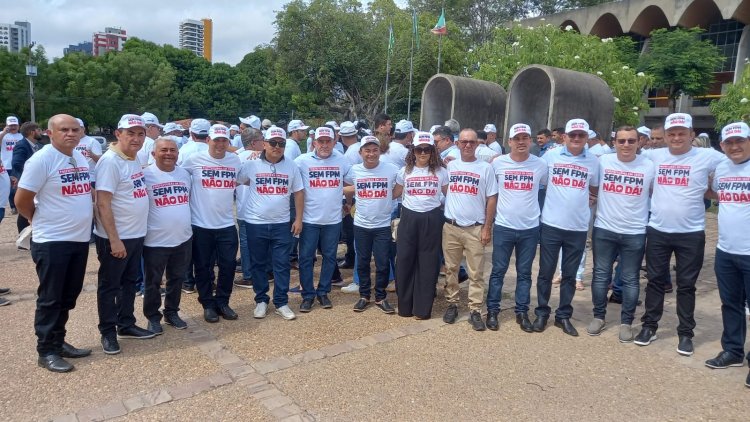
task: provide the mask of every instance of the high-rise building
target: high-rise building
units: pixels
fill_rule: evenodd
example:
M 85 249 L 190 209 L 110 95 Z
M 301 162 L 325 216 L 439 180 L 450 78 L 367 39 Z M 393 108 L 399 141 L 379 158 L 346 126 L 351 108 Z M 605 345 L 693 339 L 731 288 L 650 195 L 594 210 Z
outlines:
M 31 42 L 31 25 L 29 22 L 17 21 L 13 24 L 7 23 L 0 23 L 0 48 L 4 48 L 11 52 L 18 52 L 22 49 L 29 46 Z
M 101 56 L 110 51 L 122 51 L 124 44 L 127 40 L 126 30 L 119 28 L 106 27 L 104 32 L 98 32 L 93 34 L 92 47 L 92 52 L 93 56 Z
M 203 57 L 210 62 L 212 59 L 212 20 L 208 19 L 196 20 L 188 19 L 180 22 L 179 31 L 179 47 L 190 51 L 197 55 Z
M 71 53 L 82 53 L 86 55 L 91 56 L 92 54 L 93 46 L 92 42 L 87 41 L 79 43 L 76 45 L 71 44 L 66 48 L 64 48 L 63 55 L 67 55 Z

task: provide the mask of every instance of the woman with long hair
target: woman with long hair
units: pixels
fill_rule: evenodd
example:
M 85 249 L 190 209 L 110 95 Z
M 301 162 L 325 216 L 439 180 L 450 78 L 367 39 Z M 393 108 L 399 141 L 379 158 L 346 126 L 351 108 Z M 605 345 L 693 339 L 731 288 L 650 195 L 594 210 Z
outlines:
M 444 219 L 441 207 L 441 198 L 447 190 L 448 174 L 436 148 L 431 133 L 420 132 L 414 137 L 413 146 L 405 157 L 406 164 L 397 175 L 394 197 L 402 195 L 402 207 L 400 220 L 397 232 L 397 262 L 407 262 L 409 265 L 396 265 L 396 288 L 398 299 L 398 315 L 405 317 L 414 317 L 418 319 L 430 319 L 439 272 L 442 229 Z

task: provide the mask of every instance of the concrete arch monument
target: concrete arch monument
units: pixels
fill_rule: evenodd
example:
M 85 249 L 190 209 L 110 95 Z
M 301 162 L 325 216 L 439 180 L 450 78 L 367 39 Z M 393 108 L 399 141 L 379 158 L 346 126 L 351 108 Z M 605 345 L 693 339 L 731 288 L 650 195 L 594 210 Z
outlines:
M 462 128 L 470 127 L 478 130 L 483 128 L 485 124 L 492 123 L 497 125 L 498 131 L 502 131 L 502 123 L 505 117 L 506 91 L 499 85 L 491 82 L 440 73 L 433 76 L 426 83 L 422 94 L 420 127 L 427 131 L 432 125 L 443 125 L 445 121 L 452 118 L 458 121 Z

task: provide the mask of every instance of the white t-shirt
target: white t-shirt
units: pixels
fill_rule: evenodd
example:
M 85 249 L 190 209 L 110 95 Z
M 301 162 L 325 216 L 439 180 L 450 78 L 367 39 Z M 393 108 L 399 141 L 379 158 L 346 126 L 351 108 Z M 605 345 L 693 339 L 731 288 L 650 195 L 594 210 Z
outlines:
M 392 209 L 392 198 L 397 174 L 399 169 L 391 163 L 380 162 L 374 169 L 368 169 L 362 164 L 357 164 L 352 167 L 345 177 L 345 182 L 354 186 L 355 190 L 356 209 L 353 223 L 357 226 L 370 229 L 386 227 L 390 226 Z
M 230 144 L 233 148 L 234 147 L 238 149 L 242 149 L 243 147 L 243 145 L 241 139 L 241 135 L 239 134 L 237 134 L 231 139 Z
M 708 186 L 708 179 L 722 161 L 727 159 L 724 155 L 711 148 L 699 148 L 693 147 L 689 152 L 679 155 L 672 155 L 667 147 L 653 150 L 648 153 L 648 157 L 653 161 L 656 167 L 656 175 L 651 202 L 651 214 L 649 226 L 666 233 L 685 233 L 701 231 L 705 230 L 705 209 L 703 199 Z
M 728 159 L 720 164 L 716 169 L 713 185 L 713 190 L 717 192 L 719 199 L 718 228 L 719 235 L 717 248 L 728 253 L 742 255 L 750 255 L 750 233 L 747 229 L 748 222 L 750 222 L 750 161 L 737 165 Z
M 479 160 L 491 163 L 494 157 L 495 157 L 499 154 L 489 147 L 483 144 L 479 144 L 475 152 L 475 157 Z M 450 148 L 451 151 L 446 156 L 455 159 L 460 159 L 461 155 L 459 147 L 455 147 Z
M 84 156 L 74 150 L 72 156 L 67 156 L 52 146 L 41 150 L 31 156 L 25 163 L 24 170 L 19 182 L 19 187 L 36 193 L 34 203 L 36 207 L 32 227 L 32 238 L 35 243 L 42 243 L 54 241 L 89 242 L 90 237 L 91 224 L 93 217 L 93 209 L 88 162 Z
M 348 147 L 349 148 L 345 151 L 344 155 L 349 161 L 351 165 L 360 164 L 363 162 L 362 158 L 359 152 L 361 148 L 361 142 L 357 142 Z
M 0 156 L 4 164 L 7 168 L 11 168 L 12 164 L 12 160 L 13 150 L 15 146 L 19 141 L 23 139 L 23 135 L 19 132 L 20 133 L 8 133 L 3 137 L 2 142 Z
M 285 158 L 274 164 L 264 160 L 264 155 L 258 159 L 243 161 L 238 178 L 238 183 L 248 185 L 242 209 L 238 211 L 238 218 L 251 224 L 273 224 L 288 223 L 290 219 L 290 198 L 292 194 L 304 189 L 299 170 L 294 162 Z
M 184 146 L 179 149 L 179 152 L 177 164 L 182 166 L 187 158 L 196 153 L 201 152 L 208 151 L 208 144 L 204 142 L 198 142 L 190 140 Z
M 451 146 L 444 150 L 445 151 L 440 152 L 440 158 L 444 160 L 449 156 L 454 157 L 452 158 L 460 159 L 460 152 L 455 144 L 451 144 Z M 454 155 L 456 153 L 459 155 Z
M 340 153 L 333 150 L 332 155 L 325 159 L 318 158 L 313 152 L 306 153 L 297 158 L 295 162 L 299 169 L 305 191 L 305 202 L 302 222 L 307 223 L 327 225 L 336 224 L 342 221 L 341 202 L 343 195 L 343 181 L 352 164 Z
M 600 157 L 599 186 L 597 205 L 597 214 L 594 226 L 616 233 L 631 235 L 645 233 L 648 221 L 649 203 L 655 172 L 654 164 L 648 158 L 638 155 L 632 162 L 623 162 L 618 159 L 616 154 L 607 154 Z
M 0 208 L 5 208 L 8 206 L 10 190 L 10 180 L 8 172 L 5 167 L 4 163 L 0 162 Z
M 192 185 L 190 196 L 190 204 L 192 216 L 192 224 L 205 229 L 220 229 L 234 225 L 233 207 L 234 203 L 234 191 L 237 184 L 237 179 L 241 164 L 240 160 L 236 154 L 226 152 L 224 158 L 218 159 L 211 157 L 207 150 L 192 154 L 183 162 L 182 167 L 191 175 Z
M 238 184 L 235 190 L 236 204 L 237 210 L 241 210 L 244 205 L 249 187 L 243 184 Z M 244 150 L 238 152 L 238 157 L 240 160 L 241 164 L 248 160 L 253 160 L 258 159 L 262 151 Z
M 446 169 L 442 167 L 437 168 L 435 173 L 430 172 L 428 167 L 419 168 L 415 166 L 410 174 L 406 174 L 406 168 L 401 168 L 397 174 L 396 183 L 403 186 L 402 201 L 402 205 L 409 210 L 417 212 L 427 212 L 432 210 L 441 206 L 442 188 L 448 184 L 448 173 Z
M 585 151 L 577 156 L 570 155 L 565 147 L 561 147 L 549 151 L 541 158 L 547 162 L 548 170 L 548 182 L 546 189 L 545 205 L 542 211 L 541 220 L 544 224 L 565 230 L 576 231 L 588 231 L 591 212 L 589 205 L 589 186 L 598 186 L 599 174 L 599 162 L 595 156 Z
M 301 151 L 299 145 L 295 140 L 291 139 L 287 139 L 285 146 L 284 157 L 290 161 L 294 161 L 297 157 L 301 155 Z
M 494 173 L 497 179 L 498 189 L 497 211 L 494 224 L 516 230 L 525 230 L 534 228 L 539 226 L 540 211 L 538 194 L 540 185 L 546 185 L 548 176 L 546 161 L 534 155 L 530 155 L 527 159 L 521 162 L 514 161 L 509 154 L 499 156 L 492 164 Z
M 491 165 L 485 161 L 479 160 L 464 162 L 460 158 L 450 162 L 447 167 L 449 178 L 448 190 L 445 202 L 445 217 L 454 220 L 461 226 L 470 226 L 476 223 L 485 224 L 487 198 L 498 193 L 498 185 Z
M 144 173 L 149 199 L 149 209 L 147 223 L 147 233 L 145 238 L 144 245 L 150 247 L 176 247 L 189 240 L 192 236 L 190 203 L 189 198 L 191 186 L 191 177 L 185 169 L 177 167 L 171 172 L 163 171 L 153 164 L 144 169 Z
M 75 149 L 83 155 L 87 159 L 91 180 L 91 182 L 96 182 L 95 171 L 94 171 L 96 164 L 91 156 L 91 153 L 101 157 L 102 153 L 101 144 L 94 138 L 89 136 L 85 136 L 81 138 L 81 139 Z
M 151 153 L 152 153 L 155 144 L 155 140 L 147 136 L 144 141 L 143 145 L 137 154 L 137 160 L 143 168 L 144 168 L 153 163 L 154 159 Z
M 487 147 L 489 148 L 495 152 L 497 154 L 502 154 L 503 152 L 502 147 L 498 142 L 494 141 Z
M 614 152 L 610 146 L 606 144 L 602 145 L 603 144 L 596 144 L 588 149 L 588 152 L 595 155 L 596 157 L 600 157 L 605 154 L 609 154 Z
M 392 141 L 389 145 L 388 150 L 383 154 L 381 154 L 380 160 L 384 162 L 388 162 L 393 164 L 399 169 L 405 166 L 405 158 L 408 153 L 408 149 L 398 142 Z
M 120 239 L 132 239 L 145 237 L 147 230 L 147 220 L 149 201 L 142 168 L 137 160 L 128 160 L 117 154 L 114 150 L 110 149 L 102 155 L 97 164 L 96 169 L 97 178 L 96 189 L 100 191 L 105 191 L 113 194 L 111 204 L 116 229 Z M 103 239 L 108 237 L 101 222 L 97 222 L 94 233 Z

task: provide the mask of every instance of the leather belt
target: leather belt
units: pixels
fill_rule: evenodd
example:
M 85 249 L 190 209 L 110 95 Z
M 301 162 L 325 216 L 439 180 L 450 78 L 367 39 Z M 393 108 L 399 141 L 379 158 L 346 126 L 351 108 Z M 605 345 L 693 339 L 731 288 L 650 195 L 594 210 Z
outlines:
M 463 226 L 458 224 L 455 219 L 453 219 L 445 218 L 445 222 L 454 226 L 463 228 L 470 227 L 480 226 L 484 224 L 477 222 L 476 222 L 467 226 Z

